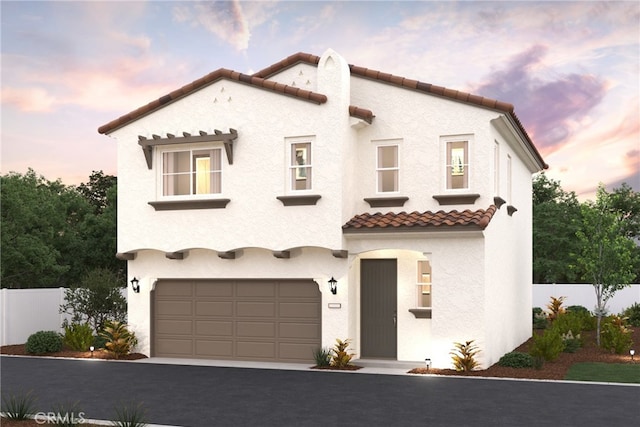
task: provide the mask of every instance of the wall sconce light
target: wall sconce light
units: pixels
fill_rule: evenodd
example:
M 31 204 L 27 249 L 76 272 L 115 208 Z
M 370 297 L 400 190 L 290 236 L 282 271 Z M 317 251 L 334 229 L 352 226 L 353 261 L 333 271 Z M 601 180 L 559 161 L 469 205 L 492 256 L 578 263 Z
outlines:
M 333 295 L 337 294 L 337 281 L 333 278 L 335 277 L 331 277 L 331 278 L 328 282 L 330 286 L 330 289 Z
M 635 350 L 634 349 L 630 349 L 629 352 L 631 356 L 631 360 L 635 360 L 634 359 Z
M 427 370 L 428 372 L 431 366 L 431 359 L 429 358 L 425 358 L 425 363 Z
M 139 293 L 140 291 L 139 280 L 135 277 L 129 282 L 131 282 L 132 288 L 135 293 Z
M 89 348 L 91 353 L 91 357 L 93 358 L 94 348 L 95 350 L 94 346 L 90 346 Z

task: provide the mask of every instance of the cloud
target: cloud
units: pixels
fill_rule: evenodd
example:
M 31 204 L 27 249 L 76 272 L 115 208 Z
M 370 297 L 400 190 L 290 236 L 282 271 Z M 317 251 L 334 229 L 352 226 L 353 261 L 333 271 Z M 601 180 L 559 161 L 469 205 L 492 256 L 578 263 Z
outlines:
M 54 97 L 49 94 L 45 89 L 37 87 L 28 87 L 24 88 L 10 87 L 3 87 L 1 94 L 1 100 L 2 104 L 11 105 L 24 112 L 48 112 L 52 110 L 56 101 Z
M 475 93 L 515 104 L 516 112 L 535 143 L 545 153 L 552 152 L 568 140 L 584 120 L 588 121 L 590 113 L 603 101 L 608 89 L 607 81 L 594 75 L 573 73 L 557 75 L 555 80 L 545 80 L 533 76 L 539 67 L 543 67 L 543 60 L 548 50 L 546 46 L 536 45 L 512 58 L 505 69 L 493 72 L 487 79 L 471 91 Z

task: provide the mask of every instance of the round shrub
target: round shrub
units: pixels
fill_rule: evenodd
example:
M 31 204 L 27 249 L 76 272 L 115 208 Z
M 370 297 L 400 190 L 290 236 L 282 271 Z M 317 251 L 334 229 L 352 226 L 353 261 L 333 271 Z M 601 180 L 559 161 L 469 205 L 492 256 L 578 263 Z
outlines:
M 29 336 L 26 345 L 26 352 L 30 354 L 40 354 L 57 352 L 62 350 L 63 342 L 61 335 L 53 331 L 39 331 Z
M 583 313 L 587 315 L 591 316 L 591 312 L 585 307 L 580 305 L 572 305 L 567 307 L 567 311 L 573 313 Z
M 529 368 L 534 366 L 534 361 L 533 357 L 529 354 L 520 352 L 511 352 L 502 356 L 498 362 L 499 366 L 507 367 L 520 368 Z
M 636 327 L 640 327 L 640 303 L 635 303 L 623 311 L 623 317 L 627 317 L 628 319 L 627 321 L 629 325 Z

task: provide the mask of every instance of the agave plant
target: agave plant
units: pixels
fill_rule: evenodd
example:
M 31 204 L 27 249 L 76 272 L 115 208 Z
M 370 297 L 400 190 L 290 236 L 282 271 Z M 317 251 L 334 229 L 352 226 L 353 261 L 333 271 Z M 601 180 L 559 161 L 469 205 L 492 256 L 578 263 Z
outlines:
M 474 340 L 471 340 L 464 343 L 454 343 L 455 348 L 450 353 L 452 356 L 453 364 L 456 371 L 463 372 L 472 371 L 478 366 L 478 362 L 475 360 L 475 356 L 480 352 L 479 348 L 474 344 Z
M 331 357 L 331 366 L 338 368 L 343 368 L 349 365 L 352 358 L 354 354 L 347 354 L 346 350 L 350 344 L 349 339 L 344 340 L 336 339 L 336 343 L 331 351 L 333 353 Z
M 100 334 L 100 336 L 106 340 L 105 344 L 105 348 L 114 354 L 115 358 L 118 359 L 122 356 L 129 354 L 132 349 L 138 343 L 134 333 L 129 331 L 127 325 L 117 321 L 107 323 Z

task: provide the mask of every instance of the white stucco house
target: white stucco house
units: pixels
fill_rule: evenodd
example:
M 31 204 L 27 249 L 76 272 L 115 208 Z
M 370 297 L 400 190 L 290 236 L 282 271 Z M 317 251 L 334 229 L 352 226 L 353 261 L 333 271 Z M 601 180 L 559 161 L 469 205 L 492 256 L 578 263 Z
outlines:
M 349 64 L 336 52 L 328 49 L 320 57 L 299 52 L 250 76 L 222 68 L 100 127 L 98 131 L 118 141 L 118 258 L 128 260 L 129 280 L 138 280 L 138 293 L 129 288 L 129 321 L 138 336 L 142 353 L 161 357 L 312 362 L 314 349 L 348 338 L 357 358 L 421 362 L 430 357 L 433 367 L 450 368 L 452 343 L 474 339 L 481 349 L 479 361 L 486 368 L 531 336 L 532 174 L 547 167 L 509 104 Z

